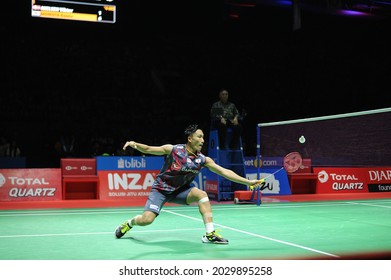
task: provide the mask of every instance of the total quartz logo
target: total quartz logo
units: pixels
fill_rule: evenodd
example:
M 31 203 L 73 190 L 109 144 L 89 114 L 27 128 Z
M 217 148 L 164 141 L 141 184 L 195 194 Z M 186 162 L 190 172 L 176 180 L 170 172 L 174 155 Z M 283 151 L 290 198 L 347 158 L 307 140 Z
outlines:
M 323 170 L 319 172 L 318 175 L 318 180 L 322 183 L 324 183 L 328 181 L 329 177 L 328 173 L 324 170 Z
M 344 174 L 328 173 L 324 170 L 321 170 L 318 174 L 318 179 L 321 183 L 325 183 L 326 182 L 330 179 L 334 181 L 358 181 L 359 179 L 353 174 Z

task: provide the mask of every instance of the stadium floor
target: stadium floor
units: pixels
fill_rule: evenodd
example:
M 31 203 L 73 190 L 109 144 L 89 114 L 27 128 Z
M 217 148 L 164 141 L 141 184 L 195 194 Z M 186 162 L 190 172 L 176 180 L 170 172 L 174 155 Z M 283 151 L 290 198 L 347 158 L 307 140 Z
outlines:
M 215 227 L 231 242 L 227 245 L 203 244 L 201 238 L 205 230 L 197 206 L 165 206 L 160 216 L 148 227 L 135 227 L 121 239 L 115 239 L 114 230 L 119 224 L 142 211 L 142 207 L 120 207 L 4 210 L 0 210 L 0 260 L 7 260 L 234 260 L 250 260 L 266 259 L 270 260 L 345 259 L 391 259 L 391 198 L 386 198 L 372 199 L 329 200 L 309 201 L 286 201 L 282 203 L 263 202 L 260 206 L 253 204 L 244 204 L 222 203 L 213 205 Z

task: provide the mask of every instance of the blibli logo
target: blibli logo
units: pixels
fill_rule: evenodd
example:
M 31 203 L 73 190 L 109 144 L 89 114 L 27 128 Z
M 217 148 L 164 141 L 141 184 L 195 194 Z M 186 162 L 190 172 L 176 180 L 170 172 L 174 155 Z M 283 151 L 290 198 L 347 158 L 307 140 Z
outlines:
M 128 168 L 138 168 L 136 169 L 146 168 L 146 160 L 143 158 L 140 159 L 142 160 L 139 160 L 132 158 L 129 160 L 124 159 L 120 158 L 117 163 L 117 165 L 119 169 Z

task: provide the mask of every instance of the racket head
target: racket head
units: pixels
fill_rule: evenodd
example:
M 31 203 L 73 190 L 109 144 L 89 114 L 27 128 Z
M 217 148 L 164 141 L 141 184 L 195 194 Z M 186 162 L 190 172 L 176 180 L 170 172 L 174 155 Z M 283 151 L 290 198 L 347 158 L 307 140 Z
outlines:
M 298 152 L 291 152 L 284 157 L 284 168 L 287 172 L 288 173 L 292 173 L 298 170 L 302 164 L 303 161 L 302 158 L 301 154 Z

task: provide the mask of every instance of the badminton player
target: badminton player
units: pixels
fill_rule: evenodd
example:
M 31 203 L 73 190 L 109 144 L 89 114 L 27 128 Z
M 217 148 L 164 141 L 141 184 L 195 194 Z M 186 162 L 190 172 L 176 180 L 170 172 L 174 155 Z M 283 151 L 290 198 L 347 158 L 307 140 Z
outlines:
M 228 240 L 224 238 L 215 231 L 213 222 L 212 209 L 207 193 L 199 188 L 190 185 L 194 179 L 204 166 L 211 171 L 234 182 L 251 186 L 257 186 L 262 184 L 263 180 L 250 180 L 239 175 L 234 172 L 215 163 L 213 159 L 202 154 L 201 150 L 204 143 L 204 135 L 202 129 L 198 128 L 198 125 L 190 125 L 185 130 L 186 144 L 167 144 L 160 146 L 151 146 L 133 141 L 126 142 L 123 149 L 130 147 L 146 154 L 159 155 L 165 155 L 165 162 L 154 182 L 142 214 L 137 215 L 118 226 L 115 232 L 115 237 L 120 238 L 131 229 L 135 226 L 146 226 L 151 224 L 160 213 L 163 206 L 166 202 L 187 205 L 195 202 L 198 203 L 199 211 L 202 217 L 205 228 L 205 235 L 201 237 L 202 243 L 228 244 Z

